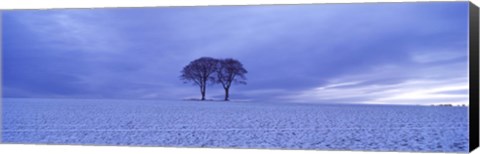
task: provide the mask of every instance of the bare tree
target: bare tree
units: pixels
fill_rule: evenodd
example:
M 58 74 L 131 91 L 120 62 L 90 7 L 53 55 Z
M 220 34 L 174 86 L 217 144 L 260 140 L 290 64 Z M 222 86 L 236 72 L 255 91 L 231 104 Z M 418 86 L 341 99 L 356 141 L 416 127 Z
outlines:
M 185 83 L 190 82 L 192 82 L 200 87 L 201 95 L 201 101 L 205 100 L 206 88 L 207 83 L 208 81 L 212 82 L 216 81 L 212 74 L 215 73 L 215 72 L 217 68 L 218 60 L 213 58 L 207 57 L 202 57 L 200 58 L 195 60 L 191 62 L 186 66 L 185 66 L 181 72 L 182 73 L 181 78 L 181 79 L 185 81 Z
M 239 61 L 234 59 L 228 58 L 227 59 L 219 60 L 217 66 L 216 73 L 217 75 L 216 82 L 221 84 L 223 87 L 225 91 L 225 96 L 224 100 L 227 101 L 229 100 L 229 90 L 232 84 L 233 83 L 246 84 L 246 79 L 245 75 L 247 71 Z

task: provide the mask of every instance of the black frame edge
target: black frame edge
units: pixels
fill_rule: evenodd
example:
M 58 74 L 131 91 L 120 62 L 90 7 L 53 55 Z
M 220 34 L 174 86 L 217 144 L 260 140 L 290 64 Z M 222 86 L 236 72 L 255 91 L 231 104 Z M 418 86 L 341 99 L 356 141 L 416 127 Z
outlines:
M 476 5 L 469 1 L 469 143 L 469 150 L 470 152 L 476 149 L 479 145 L 479 105 L 480 101 L 479 96 L 480 96 L 479 89 L 479 9 Z

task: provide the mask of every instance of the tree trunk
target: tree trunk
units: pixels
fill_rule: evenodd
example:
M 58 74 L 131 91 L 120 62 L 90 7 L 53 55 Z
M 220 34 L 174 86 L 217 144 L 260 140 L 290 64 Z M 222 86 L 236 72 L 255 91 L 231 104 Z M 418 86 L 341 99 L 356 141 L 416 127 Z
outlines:
M 225 90 L 225 99 L 223 100 L 228 101 L 229 101 L 229 88 L 224 88 Z
M 201 88 L 201 93 L 202 97 L 201 100 L 204 101 L 205 99 L 206 88 L 203 86 Z

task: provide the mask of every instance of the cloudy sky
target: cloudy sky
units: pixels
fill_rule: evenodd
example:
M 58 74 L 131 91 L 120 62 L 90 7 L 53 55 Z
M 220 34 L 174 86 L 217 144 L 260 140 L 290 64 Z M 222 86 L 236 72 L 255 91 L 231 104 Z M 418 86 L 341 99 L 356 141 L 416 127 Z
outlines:
M 264 101 L 280 101 L 322 103 L 420 104 L 455 103 L 468 104 L 468 46 L 468 2 L 437 2 L 433 3 L 393 3 L 250 6 L 135 8 L 96 9 L 22 10 L 2 12 L 4 97 L 37 98 L 150 99 L 171 99 L 200 98 L 199 88 L 179 80 L 181 69 L 192 60 L 204 56 L 219 58 L 234 58 L 240 60 L 248 72 L 248 85 L 232 85 L 231 100 Z M 207 98 L 220 99 L 224 96 L 220 85 L 210 85 L 207 90 Z

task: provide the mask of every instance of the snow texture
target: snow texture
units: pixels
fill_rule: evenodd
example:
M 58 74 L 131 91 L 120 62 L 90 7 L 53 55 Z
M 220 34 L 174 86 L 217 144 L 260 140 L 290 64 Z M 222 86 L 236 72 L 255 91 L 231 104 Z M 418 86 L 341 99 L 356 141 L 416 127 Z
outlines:
M 468 134 L 468 107 L 395 106 L 381 105 L 333 105 L 245 102 L 152 101 L 138 100 L 96 100 L 52 99 L 3 99 L 2 142 L 7 143 L 66 144 L 157 146 L 243 148 L 296 149 L 339 150 L 385 151 L 458 152 L 467 152 L 469 139 Z

